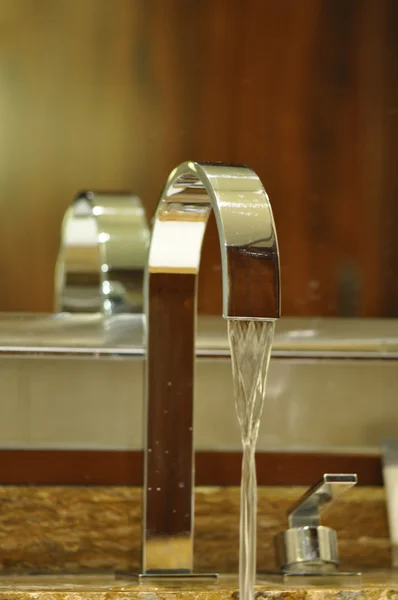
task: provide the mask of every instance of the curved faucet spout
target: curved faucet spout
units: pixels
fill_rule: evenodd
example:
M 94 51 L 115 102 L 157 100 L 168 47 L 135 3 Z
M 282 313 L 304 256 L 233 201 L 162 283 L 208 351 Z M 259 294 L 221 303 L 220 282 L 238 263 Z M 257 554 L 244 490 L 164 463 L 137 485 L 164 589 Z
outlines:
M 146 277 L 146 308 L 147 318 L 146 429 L 142 573 L 193 573 L 193 501 L 194 495 L 193 440 L 194 373 L 197 283 L 203 238 L 210 211 L 214 210 L 220 239 L 223 286 L 223 317 L 234 319 L 257 320 L 277 319 L 280 315 L 280 282 L 277 238 L 270 203 L 261 182 L 255 173 L 246 166 L 185 162 L 172 172 L 163 191 L 154 220 Z
M 227 318 L 256 319 L 278 318 L 280 314 L 280 282 L 277 237 L 269 199 L 257 175 L 245 166 L 187 162 L 182 164 L 171 173 L 164 190 L 155 217 L 149 259 L 149 273 L 186 274 L 198 275 L 202 243 L 209 214 L 213 208 L 218 228 L 221 250 L 223 287 L 223 316 Z

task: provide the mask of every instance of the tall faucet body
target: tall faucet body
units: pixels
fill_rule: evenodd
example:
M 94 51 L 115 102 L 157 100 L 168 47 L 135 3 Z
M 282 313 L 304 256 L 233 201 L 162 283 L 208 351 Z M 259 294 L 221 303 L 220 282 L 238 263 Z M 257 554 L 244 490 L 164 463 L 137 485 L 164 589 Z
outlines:
M 220 239 L 223 289 L 223 317 L 229 319 L 258 320 L 277 319 L 280 315 L 280 282 L 278 245 L 272 212 L 268 197 L 257 175 L 246 166 L 190 162 L 185 162 L 172 171 L 164 188 L 154 219 L 145 284 L 147 353 L 146 370 L 146 428 L 144 478 L 144 511 L 142 561 L 142 573 L 189 574 L 193 572 L 194 463 L 193 426 L 197 284 L 203 238 L 210 211 L 214 211 Z

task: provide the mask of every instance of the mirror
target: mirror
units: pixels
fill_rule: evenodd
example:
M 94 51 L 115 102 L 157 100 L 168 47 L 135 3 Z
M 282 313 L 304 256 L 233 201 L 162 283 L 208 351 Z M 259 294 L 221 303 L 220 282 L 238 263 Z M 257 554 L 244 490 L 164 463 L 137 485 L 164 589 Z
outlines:
M 51 312 L 54 306 L 54 276 L 61 221 L 77 189 L 130 189 L 141 198 L 149 222 L 153 214 L 164 182 L 174 166 L 187 159 L 245 163 L 257 172 L 271 199 L 279 238 L 281 261 L 283 315 L 310 316 L 398 317 L 398 281 L 394 273 L 398 254 L 397 216 L 396 69 L 396 2 L 392 0 L 349 2 L 322 0 L 284 3 L 267 0 L 244 2 L 135 2 L 120 0 L 116 3 L 60 0 L 56 3 L 6 0 L 0 5 L 0 68 L 2 139 L 0 146 L 1 249 L 0 258 L 1 285 L 0 311 Z M 219 314 L 221 303 L 220 259 L 215 225 L 207 230 L 199 291 L 199 309 L 202 314 Z

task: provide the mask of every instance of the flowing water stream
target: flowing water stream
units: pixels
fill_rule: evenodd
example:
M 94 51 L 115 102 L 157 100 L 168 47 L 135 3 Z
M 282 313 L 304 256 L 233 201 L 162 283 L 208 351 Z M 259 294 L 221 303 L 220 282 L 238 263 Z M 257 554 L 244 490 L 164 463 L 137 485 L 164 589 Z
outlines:
M 228 333 L 231 352 L 235 403 L 237 415 L 240 426 L 243 451 L 241 486 L 240 543 L 239 574 L 239 584 L 240 600 L 253 600 L 256 573 L 257 511 L 257 489 L 255 459 L 255 451 L 266 388 L 266 380 L 275 326 L 275 320 L 264 321 L 228 320 Z

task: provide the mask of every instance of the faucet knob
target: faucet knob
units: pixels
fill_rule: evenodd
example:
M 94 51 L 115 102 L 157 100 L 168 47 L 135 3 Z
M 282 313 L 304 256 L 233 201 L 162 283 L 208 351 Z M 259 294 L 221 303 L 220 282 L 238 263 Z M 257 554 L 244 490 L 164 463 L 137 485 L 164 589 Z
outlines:
M 284 571 L 301 571 L 312 572 L 326 567 L 334 569 L 339 563 L 338 548 L 336 530 L 320 525 L 320 516 L 340 495 L 357 483 L 357 474 L 324 474 L 320 481 L 311 487 L 288 511 L 288 517 L 289 529 L 278 534 L 275 538 L 276 554 L 278 565 Z

